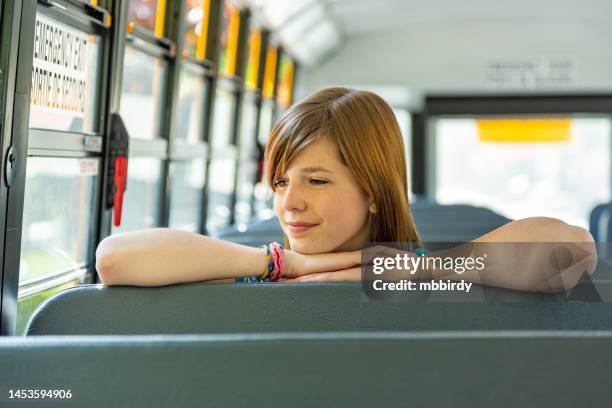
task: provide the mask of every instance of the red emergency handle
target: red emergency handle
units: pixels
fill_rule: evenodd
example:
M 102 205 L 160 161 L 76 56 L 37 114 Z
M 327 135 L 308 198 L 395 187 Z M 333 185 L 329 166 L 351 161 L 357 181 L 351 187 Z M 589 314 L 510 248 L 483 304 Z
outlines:
M 260 160 L 258 164 L 258 182 L 260 183 L 264 181 L 264 170 L 265 172 L 264 165 L 264 160 Z
M 124 192 L 126 188 L 127 176 L 127 158 L 124 156 L 118 156 L 115 158 L 114 169 L 114 183 L 115 187 L 114 198 L 114 226 L 120 226 L 121 222 L 122 213 L 123 197 Z

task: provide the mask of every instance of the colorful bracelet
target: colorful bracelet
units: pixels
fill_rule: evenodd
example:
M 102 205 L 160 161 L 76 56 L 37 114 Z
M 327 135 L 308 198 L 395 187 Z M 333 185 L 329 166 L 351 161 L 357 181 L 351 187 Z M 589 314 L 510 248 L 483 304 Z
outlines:
M 270 281 L 278 281 L 282 277 L 283 273 L 284 264 L 283 251 L 282 247 L 278 242 L 274 242 L 269 245 L 270 252 L 271 252 L 274 265 L 274 268 L 270 276 Z
M 259 247 L 265 249 L 267 262 L 264 270 L 261 275 L 253 277 L 245 277 L 240 280 L 236 280 L 237 282 L 254 283 L 267 282 L 269 281 L 274 282 L 279 280 L 282 276 L 284 263 L 283 258 L 282 246 L 276 242 L 274 242 L 269 245 L 263 245 Z

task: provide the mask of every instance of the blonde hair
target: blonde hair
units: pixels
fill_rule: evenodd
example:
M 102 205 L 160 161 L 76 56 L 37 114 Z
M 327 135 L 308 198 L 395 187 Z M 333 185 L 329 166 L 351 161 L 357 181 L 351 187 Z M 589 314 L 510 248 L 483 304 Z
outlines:
M 421 244 L 408 203 L 408 186 L 403 139 L 395 116 L 389 105 L 379 96 L 370 92 L 339 87 L 332 87 L 315 92 L 290 108 L 273 128 L 265 152 L 265 157 L 268 183 L 274 190 L 274 181 L 284 173 L 289 164 L 305 147 L 324 136 L 329 136 L 337 147 L 344 164 L 349 167 L 358 184 L 371 198 L 376 210 L 369 218 L 369 242 L 396 242 Z

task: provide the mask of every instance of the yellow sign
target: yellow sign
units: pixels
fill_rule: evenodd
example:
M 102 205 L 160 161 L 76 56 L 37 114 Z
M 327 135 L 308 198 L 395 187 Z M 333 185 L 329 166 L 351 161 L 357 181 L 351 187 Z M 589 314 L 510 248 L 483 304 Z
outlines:
M 530 142 L 568 142 L 570 139 L 571 126 L 572 120 L 567 118 L 559 119 L 477 119 L 477 124 L 479 141 L 486 142 L 511 142 L 515 143 Z
M 259 76 L 260 60 L 262 41 L 262 35 L 261 30 L 255 29 L 250 33 L 249 44 L 249 52 L 247 69 L 246 76 L 246 86 L 250 89 L 258 89 Z
M 203 16 L 201 22 L 201 26 L 200 31 L 197 38 L 197 44 L 196 57 L 198 60 L 202 60 L 206 58 L 208 29 L 210 13 L 210 0 L 205 0 L 202 5 L 203 9 Z
M 156 37 L 160 38 L 164 36 L 164 26 L 165 18 L 166 0 L 158 0 L 156 13 L 155 24 L 155 29 L 154 27 Z
M 294 76 L 294 71 L 295 69 L 293 61 L 286 56 L 284 54 L 281 58 L 281 61 L 279 69 L 279 83 L 277 91 L 277 101 L 282 107 L 287 108 L 292 105 L 292 96 Z
M 266 56 L 264 72 L 263 95 L 264 98 L 270 99 L 274 96 L 276 79 L 277 61 L 278 51 L 276 46 L 270 45 L 266 52 Z

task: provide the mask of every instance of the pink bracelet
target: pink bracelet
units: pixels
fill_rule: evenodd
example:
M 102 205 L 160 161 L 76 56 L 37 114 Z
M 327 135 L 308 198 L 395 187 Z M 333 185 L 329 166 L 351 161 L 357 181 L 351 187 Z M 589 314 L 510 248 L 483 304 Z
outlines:
M 273 282 L 277 281 L 282 277 L 284 264 L 282 246 L 276 242 L 272 242 L 269 246 L 270 252 L 272 256 L 272 259 L 274 266 L 273 270 L 269 277 L 269 281 L 273 281 Z

